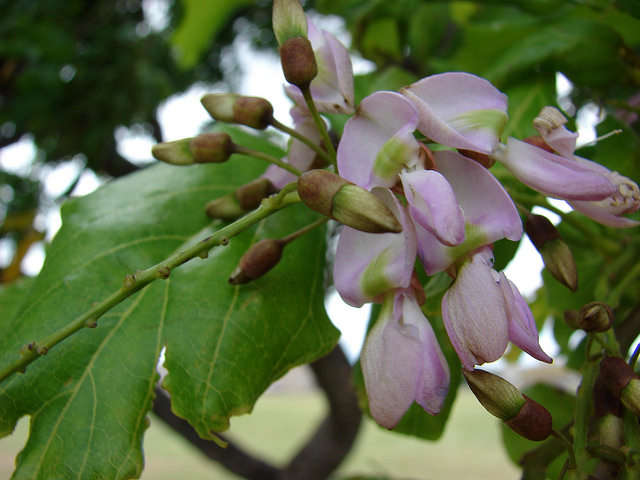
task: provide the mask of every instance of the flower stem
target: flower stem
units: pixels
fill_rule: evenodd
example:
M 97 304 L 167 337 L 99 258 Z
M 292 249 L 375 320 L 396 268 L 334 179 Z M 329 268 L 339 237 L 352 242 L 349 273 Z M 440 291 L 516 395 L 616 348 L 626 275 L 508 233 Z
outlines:
M 84 327 L 96 327 L 98 319 L 108 311 L 158 278 L 167 279 L 172 270 L 176 268 L 197 256 L 203 256 L 213 247 L 227 244 L 230 238 L 238 234 L 279 210 L 300 201 L 294 183 L 285 187 L 277 194 L 263 200 L 259 207 L 231 224 L 226 226 L 182 251 L 175 254 L 147 269 L 126 275 L 122 287 L 101 301 L 93 305 L 91 309 L 76 318 L 68 324 L 51 335 L 37 342 L 32 342 L 20 351 L 21 356 L 0 371 L 0 382 L 14 373 L 25 370 L 27 366 L 41 356 L 46 354 L 53 347 Z
M 281 131 L 302 142 L 308 147 L 313 150 L 325 160 L 329 164 L 335 164 L 334 159 L 319 145 L 315 143 L 311 140 L 294 129 L 287 126 L 281 123 L 274 118 L 271 121 L 271 125 L 275 128 Z
M 309 110 L 323 139 L 323 143 L 331 158 L 331 164 L 336 166 L 336 153 L 324 122 L 317 110 L 309 88 L 301 90 L 306 103 Z
M 592 356 L 592 348 L 594 344 L 593 337 L 590 336 L 587 338 L 585 363 L 582 369 L 582 380 L 577 393 L 577 398 L 575 414 L 573 449 L 575 453 L 575 468 L 568 468 L 569 478 L 573 480 L 586 479 L 587 475 L 585 468 L 586 464 L 590 457 L 587 448 L 588 432 L 589 420 L 591 415 L 592 395 L 593 389 L 598 372 L 599 361 Z
M 301 175 L 300 171 L 291 165 L 277 158 L 260 151 L 255 150 L 242 146 L 236 145 L 233 152 L 250 156 L 267 161 L 268 162 L 276 165 L 279 167 L 284 169 L 297 176 Z
M 280 239 L 283 243 L 287 244 L 314 229 L 325 224 L 329 219 L 328 217 L 323 217 L 312 223 Z

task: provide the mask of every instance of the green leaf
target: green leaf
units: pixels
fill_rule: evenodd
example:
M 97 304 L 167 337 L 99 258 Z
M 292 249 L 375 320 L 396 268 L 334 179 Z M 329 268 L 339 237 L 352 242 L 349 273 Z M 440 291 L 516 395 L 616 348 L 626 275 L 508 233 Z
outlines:
M 246 5 L 254 4 L 254 0 L 232 0 L 203 2 L 199 0 L 182 0 L 184 11 L 184 15 L 172 38 L 172 44 L 177 51 L 177 57 L 180 64 L 185 69 L 194 67 L 210 46 L 212 40 L 223 27 L 234 11 Z
M 167 344 L 166 365 L 171 370 L 165 382 L 171 390 L 174 409 L 194 423 L 203 436 L 211 437 L 211 431 L 225 429 L 230 415 L 249 411 L 262 392 L 289 368 L 321 356 L 332 348 L 338 337 L 323 308 L 324 233 L 318 229 L 287 246 L 283 260 L 266 277 L 245 286 L 231 286 L 225 281 L 247 246 L 265 235 L 284 235 L 318 218 L 300 204 L 281 212 L 231 240 L 228 246 L 214 249 L 208 259 L 195 259 L 175 270 L 167 281 L 157 280 L 103 316 L 97 328 L 81 330 L 29 366 L 25 374 L 16 374 L 0 384 L 0 435 L 10 434 L 20 416 L 31 415 L 30 438 L 17 460 L 16 478 L 131 478 L 139 476 L 143 466 L 141 443 L 157 379 L 156 364 L 161 348 Z M 7 330 L 0 337 L 0 368 L 16 358 L 22 344 L 48 336 L 120 287 L 125 274 L 148 267 L 214 231 L 202 208 L 209 199 L 228 194 L 263 171 L 264 164 L 237 156 L 223 165 L 197 165 L 185 168 L 157 165 L 109 184 L 87 197 L 66 202 L 62 211 L 63 225 L 49 249 L 43 270 Z

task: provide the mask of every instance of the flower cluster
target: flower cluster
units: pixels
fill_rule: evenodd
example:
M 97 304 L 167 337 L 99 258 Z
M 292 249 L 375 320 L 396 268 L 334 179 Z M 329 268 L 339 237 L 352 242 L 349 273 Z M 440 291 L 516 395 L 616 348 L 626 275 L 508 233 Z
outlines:
M 378 91 L 365 98 L 355 108 L 353 74 L 348 52 L 335 37 L 309 23 L 297 1 L 274 1 L 274 28 L 288 85 L 285 90 L 295 105 L 291 110 L 294 126 L 286 160 L 275 159 L 260 179 L 240 188 L 232 197 L 214 200 L 206 209 L 212 215 L 228 219 L 256 206 L 264 195 L 297 184 L 298 196 L 310 207 L 343 223 L 338 242 L 333 273 L 335 288 L 347 303 L 356 307 L 372 302 L 381 304 L 380 314 L 366 340 L 360 359 L 372 417 L 384 427 L 394 428 L 414 401 L 433 415 L 442 409 L 449 387 L 449 368 L 431 324 L 420 307 L 426 297 L 415 270 L 418 265 L 428 276 L 445 271 L 453 280 L 441 301 L 443 325 L 469 379 L 476 366 L 501 358 L 510 341 L 534 358 L 549 363 L 553 360 L 541 349 L 534 317 L 516 286 L 493 266 L 493 244 L 502 239 L 519 241 L 524 231 L 515 203 L 489 168 L 497 161 L 526 185 L 548 196 L 567 200 L 574 209 L 599 222 L 614 227 L 633 227 L 640 223 L 623 216 L 640 208 L 640 191 L 634 182 L 593 162 L 574 155 L 577 135 L 566 129 L 564 116 L 554 107 L 546 107 L 532 123 L 539 135 L 525 140 L 510 138 L 500 143 L 507 120 L 507 97 L 486 80 L 468 73 L 452 72 L 429 76 L 397 92 Z M 274 119 L 272 106 L 262 99 L 210 94 L 202 102 L 214 118 L 260 128 L 286 128 Z M 156 157 L 179 164 L 224 160 L 232 153 L 249 152 L 217 134 L 156 148 Z M 257 244 L 241 264 L 243 276 L 231 276 L 235 284 L 263 274 L 279 260 L 284 243 Z M 318 112 L 354 114 L 346 123 L 336 151 Z M 564 255 L 555 241 L 546 247 L 546 258 Z M 541 245 L 556 238 L 545 234 L 533 242 Z M 560 276 L 572 269 L 566 266 L 553 271 Z M 338 173 L 319 169 L 334 163 Z M 225 144 L 223 156 L 213 147 Z M 575 289 L 574 277 L 566 284 Z
M 550 364 L 551 358 L 541 349 L 532 313 L 515 285 L 493 267 L 492 243 L 504 238 L 518 242 L 524 230 L 514 202 L 487 167 L 498 160 L 522 182 L 548 196 L 567 199 L 574 208 L 604 224 L 619 227 L 633 226 L 638 223 L 620 215 L 637 210 L 640 203 L 637 184 L 586 159 L 574 156 L 576 135 L 564 127 L 565 120 L 558 110 L 549 107 L 533 122 L 540 136 L 528 143 L 510 137 L 504 145 L 499 140 L 507 121 L 507 97 L 486 80 L 467 73 L 453 72 L 427 77 L 397 92 L 378 91 L 362 100 L 354 116 L 346 123 L 337 151 L 337 171 L 342 178 L 370 192 L 391 211 L 402 226 L 402 232 L 370 233 L 344 225 L 338 241 L 333 277 L 338 292 L 348 304 L 358 307 L 370 302 L 382 303 L 379 318 L 368 336 L 362 352 L 361 361 L 371 414 L 379 424 L 393 429 L 414 401 L 434 415 L 442 408 L 449 386 L 449 368 L 431 325 L 419 306 L 425 297 L 414 270 L 417 258 L 428 275 L 444 271 L 455 279 L 442 300 L 442 318 L 450 340 L 465 370 L 501 358 L 510 341 L 536 359 Z M 321 34 L 309 23 L 309 37 L 319 62 L 318 78 L 309 85 L 320 112 L 349 112 L 353 97 L 351 73 L 343 47 L 325 31 Z M 297 87 L 286 87 L 297 106 L 292 110 L 299 129 L 313 130 Z M 312 151 L 295 156 L 292 143 L 288 160 L 304 171 L 310 167 Z M 266 175 L 273 176 L 279 167 L 272 167 Z

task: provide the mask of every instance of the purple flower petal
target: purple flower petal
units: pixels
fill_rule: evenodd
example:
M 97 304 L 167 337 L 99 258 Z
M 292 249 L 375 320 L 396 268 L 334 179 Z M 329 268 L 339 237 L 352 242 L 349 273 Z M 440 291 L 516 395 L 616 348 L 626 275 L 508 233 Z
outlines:
M 375 299 L 393 289 L 409 287 L 417 249 L 414 229 L 405 210 L 391 192 L 385 189 L 374 189 L 373 191 L 392 211 L 403 227 L 403 232 L 396 234 L 392 233 L 376 234 L 362 232 L 348 227 L 343 227 L 338 243 L 333 274 L 334 283 L 337 290 L 346 303 L 358 307 Z
M 429 413 L 436 414 L 441 409 L 447 394 L 449 383 L 449 369 L 432 329 L 413 296 L 406 292 L 399 291 L 386 297 L 378 321 L 368 336 L 363 349 L 361 362 L 371 415 L 381 425 L 389 429 L 394 428 L 415 400 Z
M 567 158 L 551 153 L 522 141 L 510 137 L 505 148 L 498 149 L 494 155 L 513 175 L 525 184 L 546 195 L 567 200 L 601 200 L 615 193 L 616 187 L 600 172 L 605 168 L 591 162 L 579 162 L 572 158 Z
M 440 242 L 453 247 L 463 242 L 465 237 L 465 220 L 453 190 L 445 178 L 439 172 L 432 170 L 419 170 L 410 172 L 403 172 L 400 176 L 411 215 L 414 221 L 437 237 Z
M 507 318 L 505 300 L 499 283 L 500 279 L 499 275 L 481 255 L 474 255 L 472 260 L 462 266 L 454 283 L 445 294 L 442 301 L 442 309 L 443 321 L 450 340 L 460 359 L 464 368 L 472 371 L 474 366 L 494 361 L 501 357 L 507 347 L 508 341 L 509 322 Z
M 418 130 L 435 142 L 452 147 L 476 151 L 487 154 L 492 152 L 498 143 L 500 135 L 507 121 L 507 97 L 486 80 L 471 74 L 460 72 L 450 72 L 427 77 L 402 90 L 403 94 L 412 101 L 418 110 L 420 119 Z
M 370 189 L 376 186 L 391 187 L 397 183 L 399 172 L 404 168 L 415 168 L 420 164 L 419 145 L 413 136 L 413 132 L 417 124 L 417 115 L 411 103 L 398 93 L 381 91 L 373 94 L 362 100 L 356 115 L 347 122 L 337 152 L 338 170 L 341 176 L 364 188 Z
M 516 286 L 501 272 L 500 275 L 500 284 L 503 290 L 509 321 L 509 340 L 533 357 L 546 363 L 552 363 L 553 360 L 543 351 L 539 344 L 539 338 L 535 321 L 526 300 L 522 296 Z

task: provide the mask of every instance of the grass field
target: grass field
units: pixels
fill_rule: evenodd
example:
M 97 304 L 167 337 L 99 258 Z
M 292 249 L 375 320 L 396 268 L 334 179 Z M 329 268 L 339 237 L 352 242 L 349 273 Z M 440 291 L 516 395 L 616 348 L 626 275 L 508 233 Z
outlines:
M 365 421 L 355 447 L 339 470 L 340 474 L 367 474 L 405 480 L 514 480 L 518 478 L 518 470 L 507 458 L 500 442 L 498 423 L 485 411 L 465 388 L 460 394 L 447 429 L 441 441 L 432 443 L 388 432 L 369 421 Z M 251 415 L 233 418 L 228 436 L 251 452 L 258 454 L 276 464 L 282 465 L 310 433 L 325 411 L 324 399 L 319 392 L 272 393 L 262 397 Z M 145 436 L 145 455 L 146 467 L 141 479 L 146 480 L 230 480 L 239 478 L 207 460 L 168 430 L 159 420 L 151 416 L 151 426 Z M 24 418 L 13 436 L 0 440 L 0 479 L 8 479 L 13 469 L 13 459 L 25 442 L 28 425 Z

